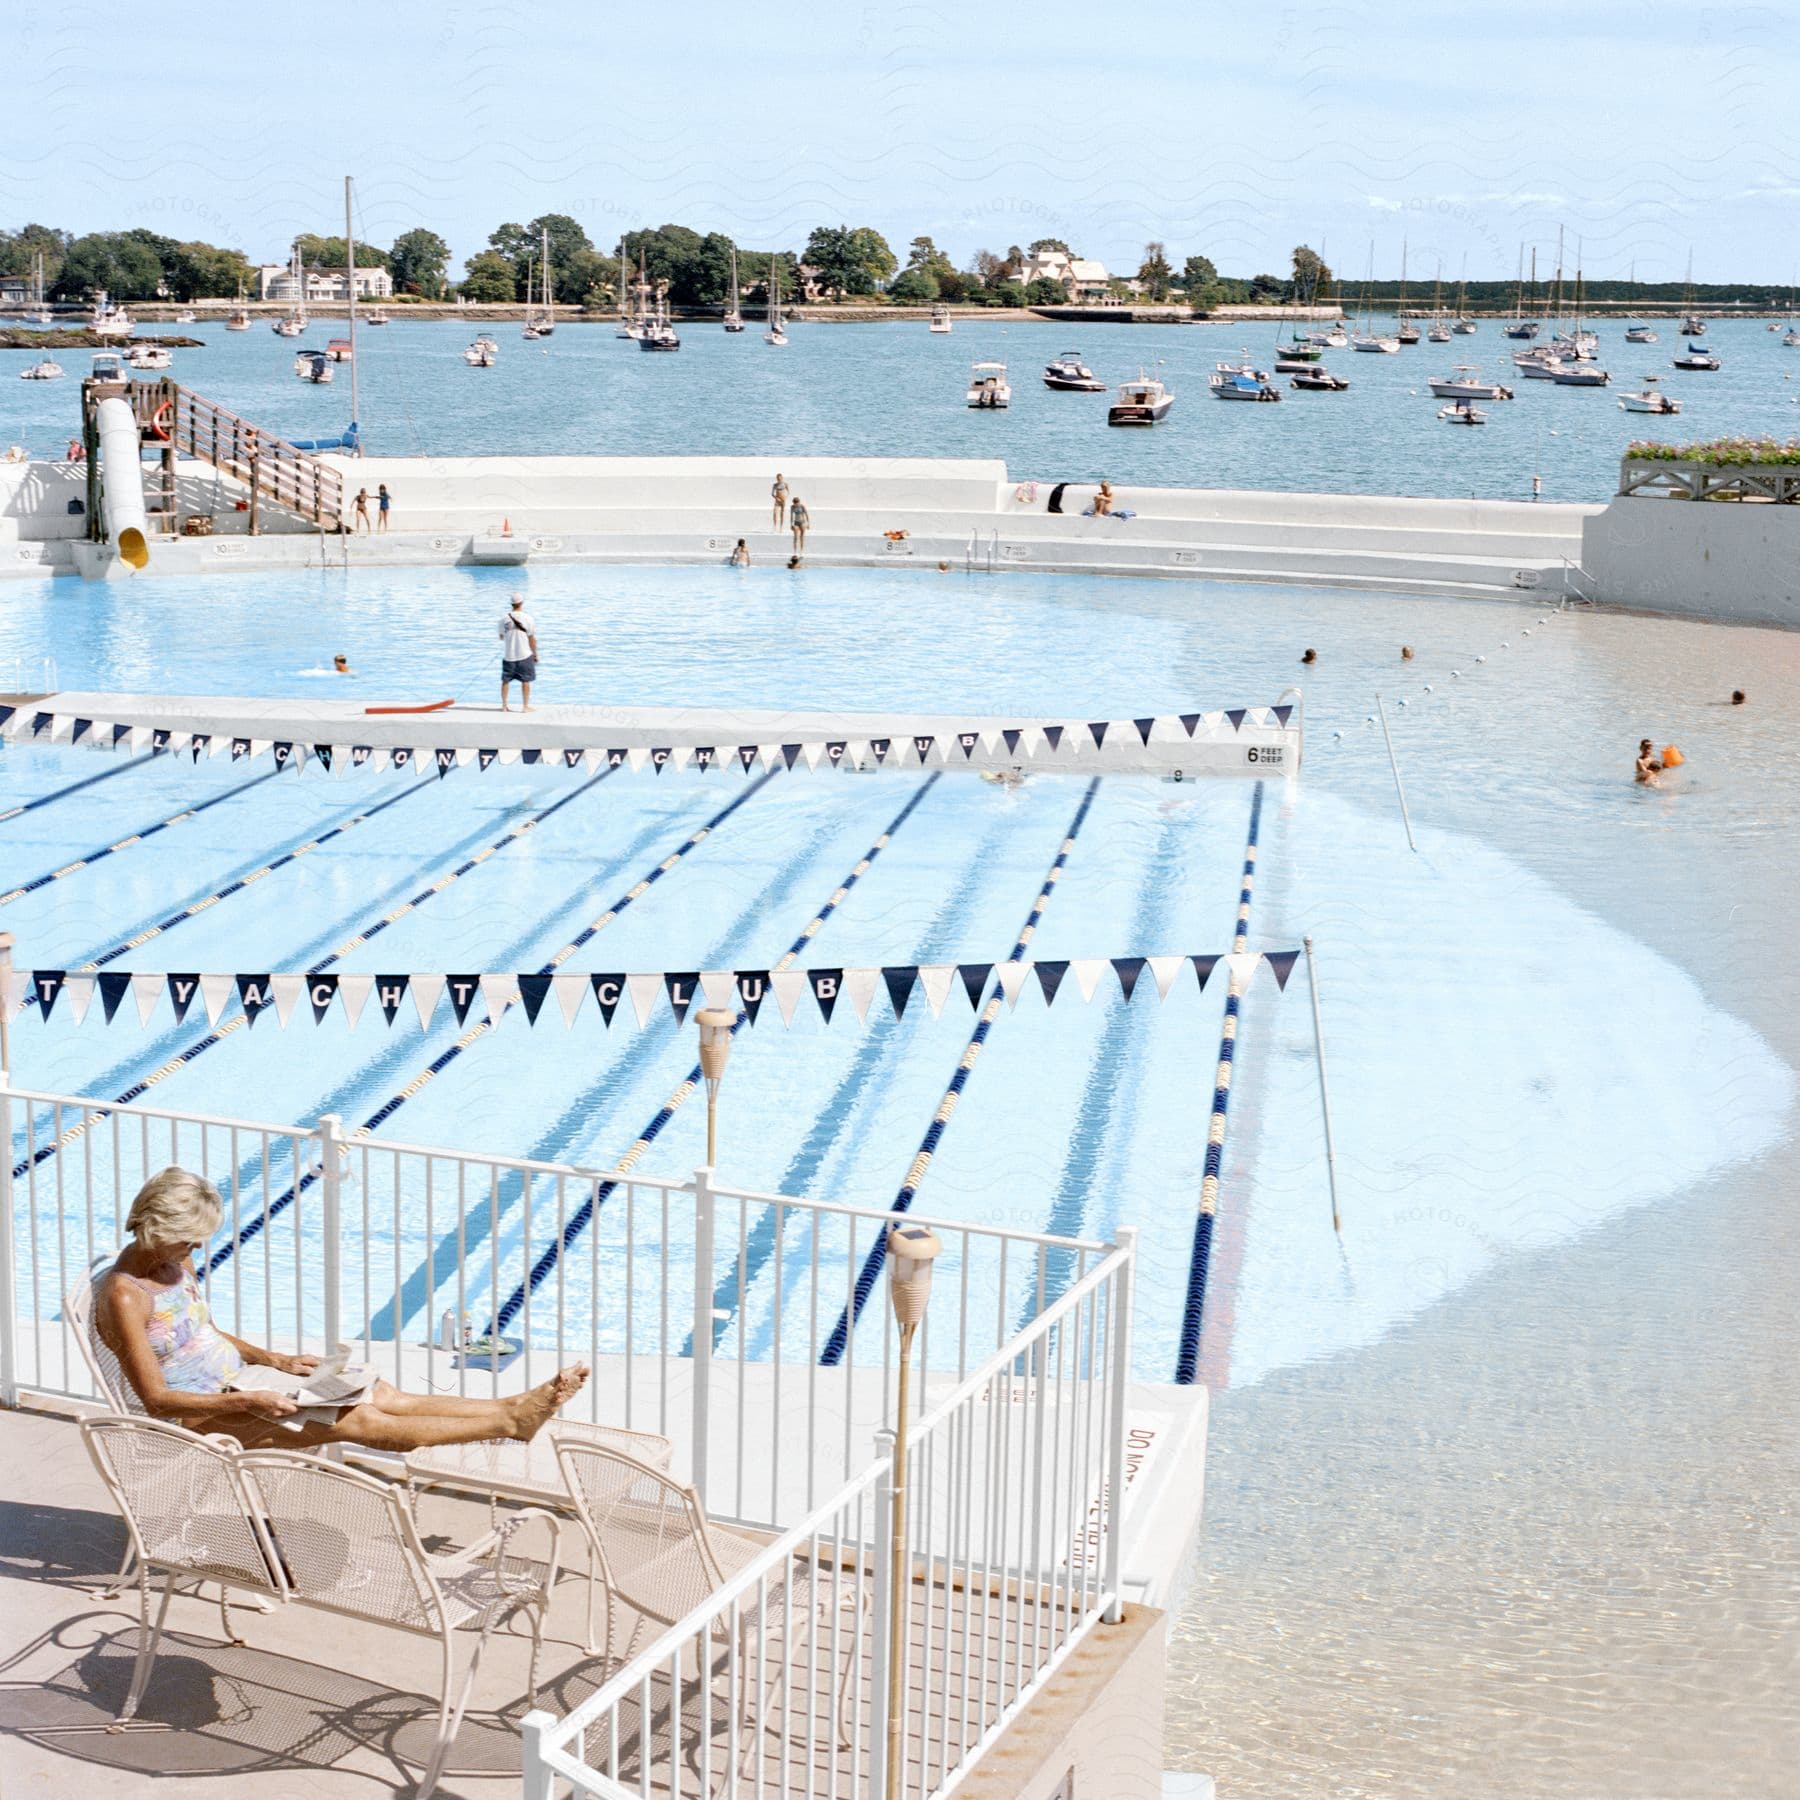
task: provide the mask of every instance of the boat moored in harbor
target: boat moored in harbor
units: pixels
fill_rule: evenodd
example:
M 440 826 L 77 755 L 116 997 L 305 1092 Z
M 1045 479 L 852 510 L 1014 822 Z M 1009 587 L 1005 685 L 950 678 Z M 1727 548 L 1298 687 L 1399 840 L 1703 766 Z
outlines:
M 1627 343 L 1638 344 L 1653 344 L 1659 341 L 1658 335 L 1653 328 L 1642 324 L 1633 324 L 1628 326 L 1624 334 L 1624 339 Z
M 1108 426 L 1152 426 L 1164 419 L 1172 407 L 1174 398 L 1160 379 L 1146 376 L 1141 370 L 1138 379 L 1118 384 L 1116 401 L 1108 408 Z
M 996 361 L 978 361 L 973 366 L 965 403 L 971 408 L 989 410 L 1005 408 L 1010 405 L 1011 391 L 1007 378 L 1007 364 Z
M 65 372 L 62 367 L 50 358 L 43 358 L 20 372 L 20 379 L 42 381 L 63 378 Z
M 1675 368 L 1693 371 L 1718 371 L 1722 366 L 1720 359 L 1706 346 L 1690 342 L 1686 346 L 1684 352 L 1674 357 L 1671 362 Z
M 1470 426 L 1486 424 L 1487 416 L 1467 400 L 1459 400 L 1439 410 L 1438 418 L 1445 422 Z
M 948 307 L 940 304 L 932 306 L 928 328 L 931 334 L 949 334 L 952 330 L 952 323 Z
M 124 352 L 125 361 L 133 370 L 154 371 L 170 368 L 173 358 L 166 347 L 147 342 L 133 345 Z
M 498 345 L 491 337 L 479 336 L 462 353 L 464 362 L 473 367 L 494 367 L 498 360 Z
M 1429 384 L 1432 395 L 1442 399 L 1462 399 L 1509 400 L 1514 398 L 1513 390 L 1481 377 L 1478 369 L 1470 365 L 1459 365 L 1451 375 L 1431 379 Z
M 1290 388 L 1302 391 L 1348 391 L 1351 385 L 1349 378 L 1322 367 L 1307 368 L 1295 374 L 1289 383 Z
M 1620 408 L 1628 412 L 1663 415 L 1676 415 L 1682 410 L 1682 403 L 1660 389 L 1660 376 L 1650 372 L 1644 376 L 1645 388 L 1640 392 L 1622 394 L 1619 402 Z
M 1247 359 L 1240 364 L 1219 363 L 1208 383 L 1214 398 L 1221 400 L 1257 402 L 1279 401 L 1282 397 L 1280 389 L 1273 384 L 1266 372 L 1253 368 Z
M 322 351 L 302 351 L 295 357 L 294 372 L 297 377 L 312 384 L 328 384 L 334 379 L 334 370 L 330 358 Z
M 1610 376 L 1607 371 L 1587 362 L 1566 362 L 1554 371 L 1552 378 L 1556 384 L 1573 387 L 1603 387 L 1609 384 Z
M 1079 351 L 1070 350 L 1062 353 L 1045 367 L 1043 379 L 1046 386 L 1056 391 L 1087 392 L 1106 392 L 1106 386 L 1082 360 Z

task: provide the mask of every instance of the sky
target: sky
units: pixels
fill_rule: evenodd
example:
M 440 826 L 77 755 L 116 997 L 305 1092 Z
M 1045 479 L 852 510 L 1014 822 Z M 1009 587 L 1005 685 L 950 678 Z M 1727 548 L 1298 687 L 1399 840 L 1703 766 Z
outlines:
M 974 251 L 1055 236 L 1116 269 L 1134 270 L 1150 238 L 1237 275 L 1286 270 L 1293 245 L 1309 241 L 1346 275 L 1434 277 L 1512 278 L 1524 243 L 1548 269 L 1560 228 L 1591 277 L 1681 280 L 1691 253 L 1696 279 L 1791 282 L 1800 258 L 1800 0 L 1693 11 L 1657 1 L 1436 0 L 1427 8 L 1349 0 L 1267 6 L 1042 0 L 1029 7 L 864 0 L 753 5 L 697 0 L 667 10 L 556 0 L 315 0 L 305 8 L 157 8 L 93 0 L 80 8 L 8 7 L 0 152 L 0 229 L 34 220 L 78 231 L 138 225 L 280 261 L 295 233 L 341 231 L 343 175 L 357 178 L 359 235 L 383 244 L 417 224 L 440 231 L 461 264 L 500 222 L 567 211 L 602 248 L 633 227 L 678 221 L 759 248 L 800 248 L 814 224 L 874 225 L 898 251 L 924 233 L 963 263 Z

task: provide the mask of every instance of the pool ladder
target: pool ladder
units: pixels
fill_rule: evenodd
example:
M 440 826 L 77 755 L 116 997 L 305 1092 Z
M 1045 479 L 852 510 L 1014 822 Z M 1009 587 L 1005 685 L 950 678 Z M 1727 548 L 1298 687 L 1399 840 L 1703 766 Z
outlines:
M 991 531 L 985 546 L 981 543 L 979 530 L 972 527 L 965 555 L 965 565 L 968 573 L 983 569 L 989 573 L 995 573 L 999 559 L 998 536 L 997 527 Z
M 47 693 L 57 691 L 60 687 L 58 665 L 55 656 L 47 655 L 41 659 L 40 669 L 41 681 L 39 691 Z M 16 693 L 26 692 L 26 659 L 22 656 L 16 656 L 13 663 L 12 676 L 12 691 Z

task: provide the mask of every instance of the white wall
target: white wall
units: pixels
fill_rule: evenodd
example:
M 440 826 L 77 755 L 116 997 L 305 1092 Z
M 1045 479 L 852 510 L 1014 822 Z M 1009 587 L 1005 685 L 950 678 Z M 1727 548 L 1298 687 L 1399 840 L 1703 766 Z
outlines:
M 1643 495 L 1617 498 L 1584 523 L 1582 565 L 1593 579 L 1595 599 L 1628 608 L 1735 622 L 1800 627 L 1800 507 L 1767 503 L 1674 500 Z

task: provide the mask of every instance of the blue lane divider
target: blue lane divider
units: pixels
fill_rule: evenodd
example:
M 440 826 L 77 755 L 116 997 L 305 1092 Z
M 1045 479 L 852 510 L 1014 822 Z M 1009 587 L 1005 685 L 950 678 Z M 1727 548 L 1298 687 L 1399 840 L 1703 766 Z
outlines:
M 52 804 L 68 796 L 84 790 L 151 761 L 165 752 L 153 750 L 138 756 L 129 758 L 101 772 L 28 802 L 17 805 L 0 812 L 0 823 L 4 823 Z
M 307 969 L 309 975 L 321 973 L 424 904 L 616 771 L 605 769 L 550 806 L 520 822 L 419 893 L 361 929 Z M 128 1105 L 251 1022 L 242 1012 L 207 1032 L 115 1096 L 110 1105 Z M 109 1114 L 101 1113 L 75 1125 L 13 1167 L 15 1179 L 75 1141 Z
M 598 1184 L 565 1223 L 561 1231 L 532 1264 L 527 1279 L 516 1286 L 490 1322 L 487 1335 L 490 1340 L 506 1329 L 523 1309 L 528 1293 L 535 1291 L 582 1232 L 593 1215 L 631 1172 L 677 1111 L 699 1086 L 703 1073 L 697 1060 L 682 1083 L 676 1088 L 616 1165 L 612 1176 Z M 865 852 L 842 883 L 798 935 L 769 973 L 782 972 L 797 960 L 942 776 L 935 772 L 926 779 Z M 740 1007 L 730 1029 L 733 1036 L 747 1023 L 748 1014 Z
M 744 791 L 714 815 L 535 972 L 549 976 L 673 868 L 774 776 L 772 770 L 752 781 Z M 493 1031 L 521 997 L 515 986 L 497 1011 L 471 1027 L 349 1133 L 348 1141 L 356 1142 L 368 1137 L 484 1036 Z M 208 1259 L 208 1272 L 218 1269 L 319 1179 L 319 1171 L 310 1169 Z M 584 790 L 617 771 L 609 767 L 583 785 Z M 571 793 L 562 804 L 577 797 Z
M 1236 975 L 1231 977 L 1224 1009 L 1199 1208 L 1196 1218 L 1175 1375 L 1177 1384 L 1192 1385 L 1197 1378 L 1206 1293 L 1222 1169 L 1222 1159 L 1242 999 Z M 1264 785 L 1259 779 L 1253 793 L 1233 945 L 1233 953 L 1247 951 Z
M 996 976 L 994 986 L 922 1140 L 909 1171 L 889 1210 L 902 1215 L 910 1208 L 957 1107 L 968 1080 L 1004 1004 L 1004 990 Z M 1088 784 L 1054 860 L 1006 961 L 1015 963 L 1023 961 L 1037 927 L 1098 792 L 1100 777 L 1094 777 Z M 821 1356 L 821 1366 L 836 1366 L 847 1348 L 850 1334 L 872 1293 L 885 1258 L 885 1238 L 878 1236 L 859 1272 L 850 1305 L 841 1313 Z
M 337 837 L 418 793 L 428 791 L 422 783 L 410 782 L 401 792 L 311 839 L 301 843 L 122 942 L 104 950 L 69 972 L 83 974 L 98 970 L 262 880 L 301 857 L 323 847 Z M 25 1006 L 38 1004 L 35 990 L 24 999 Z
M 276 769 L 247 781 L 220 794 L 86 855 L 60 868 L 34 878 L 0 895 L 0 907 L 9 904 L 29 894 L 85 869 L 105 858 L 145 841 L 162 832 L 194 818 L 216 806 L 280 775 L 284 770 Z

